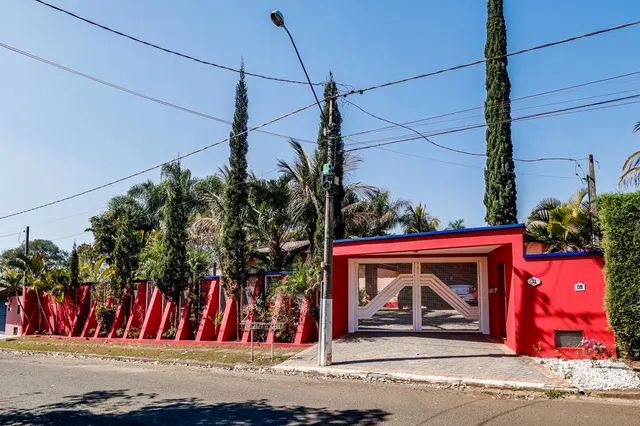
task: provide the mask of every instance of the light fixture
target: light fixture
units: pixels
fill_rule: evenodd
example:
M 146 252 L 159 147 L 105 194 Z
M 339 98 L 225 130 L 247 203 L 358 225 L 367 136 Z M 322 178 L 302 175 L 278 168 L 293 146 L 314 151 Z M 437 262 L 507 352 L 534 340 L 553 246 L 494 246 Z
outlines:
M 277 10 L 273 10 L 270 15 L 271 19 L 274 24 L 275 25 L 279 27 L 284 27 L 284 18 L 283 14 L 279 11 Z

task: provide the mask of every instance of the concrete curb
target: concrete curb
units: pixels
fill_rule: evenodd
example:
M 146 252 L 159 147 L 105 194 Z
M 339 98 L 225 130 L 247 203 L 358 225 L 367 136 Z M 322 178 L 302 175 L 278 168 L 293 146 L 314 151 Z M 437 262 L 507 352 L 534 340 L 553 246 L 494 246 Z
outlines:
M 331 367 L 295 367 L 284 365 L 279 365 L 270 368 L 275 371 L 290 372 L 295 372 L 309 375 L 368 380 L 382 380 L 392 382 L 407 383 L 419 383 L 460 387 L 467 386 L 511 390 L 519 390 L 538 391 L 542 392 L 551 390 L 573 394 L 580 394 L 579 390 L 575 387 L 557 386 L 540 383 L 530 382 L 479 379 L 460 377 L 421 375 L 397 373 L 372 373 L 355 370 Z

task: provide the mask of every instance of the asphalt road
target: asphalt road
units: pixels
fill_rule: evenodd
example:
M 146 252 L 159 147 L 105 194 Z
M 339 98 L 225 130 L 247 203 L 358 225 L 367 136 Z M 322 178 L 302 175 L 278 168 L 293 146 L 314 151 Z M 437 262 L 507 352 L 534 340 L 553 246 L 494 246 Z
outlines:
M 398 384 L 389 384 L 227 371 L 190 367 L 31 355 L 23 355 L 0 352 L 0 424 L 118 425 L 123 424 L 145 425 L 154 424 L 170 425 L 241 424 L 369 424 L 386 423 L 407 425 L 428 424 L 469 425 L 493 424 L 524 425 L 640 425 L 640 406 L 627 402 L 612 402 L 575 399 L 521 399 L 500 397 L 476 391 L 459 391 Z

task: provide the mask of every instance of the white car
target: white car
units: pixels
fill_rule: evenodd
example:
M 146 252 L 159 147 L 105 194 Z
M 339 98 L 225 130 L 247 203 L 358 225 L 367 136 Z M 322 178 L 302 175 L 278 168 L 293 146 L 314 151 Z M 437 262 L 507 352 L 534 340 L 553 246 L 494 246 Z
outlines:
M 453 284 L 448 287 L 461 298 L 465 302 L 469 304 L 473 304 L 477 303 L 477 289 L 475 285 L 469 284 Z

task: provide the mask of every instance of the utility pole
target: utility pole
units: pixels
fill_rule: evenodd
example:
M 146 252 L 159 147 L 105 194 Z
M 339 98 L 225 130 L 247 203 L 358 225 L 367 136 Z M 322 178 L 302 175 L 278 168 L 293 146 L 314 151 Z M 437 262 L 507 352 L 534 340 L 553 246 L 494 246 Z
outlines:
M 286 26 L 283 14 L 277 10 L 273 10 L 270 15 L 273 24 L 284 29 L 290 39 L 321 114 L 327 124 L 323 130 L 327 141 L 327 163 L 323 164 L 322 175 L 322 185 L 325 191 L 324 245 L 324 253 L 322 265 L 322 282 L 320 296 L 320 325 L 319 348 L 319 366 L 327 366 L 332 364 L 332 266 L 334 229 L 333 218 L 333 210 L 335 183 L 334 158 L 335 152 L 333 133 L 333 119 L 334 97 L 324 100 L 329 103 L 329 116 L 325 118 L 325 115 L 301 56 L 290 32 Z
M 596 194 L 596 181 L 594 161 L 593 155 L 591 153 L 588 157 L 589 166 L 588 167 L 587 185 L 588 195 L 589 211 L 591 227 L 591 242 L 594 247 L 599 247 L 598 229 L 596 217 L 596 206 L 595 202 Z
M 329 104 L 328 126 L 325 129 L 325 134 L 327 138 L 327 162 L 323 166 L 323 187 L 325 191 L 324 251 L 324 255 L 322 267 L 323 271 L 323 278 L 321 290 L 320 319 L 319 354 L 319 366 L 330 366 L 332 361 L 332 268 L 334 227 L 333 220 L 334 194 L 335 184 L 334 161 L 334 140 L 332 132 L 333 128 L 333 104 L 335 100 L 332 98 L 327 100 Z
M 26 235 L 25 242 L 25 256 L 29 256 L 29 252 L 30 228 L 29 226 L 26 226 L 26 230 L 25 231 Z

